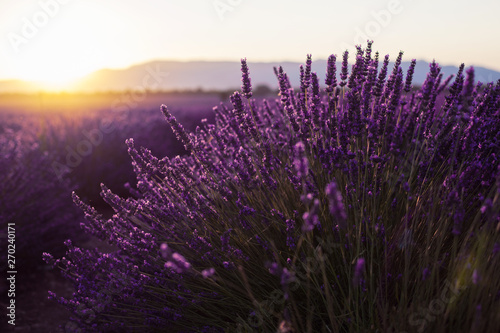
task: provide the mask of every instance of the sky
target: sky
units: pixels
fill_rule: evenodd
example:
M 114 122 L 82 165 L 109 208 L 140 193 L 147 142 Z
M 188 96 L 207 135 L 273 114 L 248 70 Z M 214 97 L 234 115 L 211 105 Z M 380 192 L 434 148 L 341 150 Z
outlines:
M 245 56 L 250 62 L 271 61 L 304 61 L 307 54 L 313 54 L 313 59 L 325 59 L 331 54 L 341 55 L 345 49 L 354 50 L 356 44 L 364 44 L 367 39 L 374 40 L 373 49 L 394 59 L 400 50 L 404 51 L 404 60 L 419 59 L 430 61 L 434 59 L 442 65 L 458 65 L 463 62 L 467 65 L 481 66 L 500 71 L 500 44 L 497 39 L 500 32 L 500 1 L 496 0 L 369 0 L 346 1 L 328 0 L 82 0 L 0 0 L 0 80 L 9 79 L 35 80 L 50 83 L 63 83 L 103 68 L 122 68 L 152 60 L 221 60 L 238 61 Z

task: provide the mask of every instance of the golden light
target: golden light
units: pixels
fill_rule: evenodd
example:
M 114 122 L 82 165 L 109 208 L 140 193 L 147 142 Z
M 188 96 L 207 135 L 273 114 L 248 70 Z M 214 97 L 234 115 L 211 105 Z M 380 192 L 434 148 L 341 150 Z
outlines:
M 27 81 L 33 81 L 42 84 L 43 87 L 49 89 L 62 89 L 73 81 L 90 73 L 101 68 L 98 62 L 89 52 L 85 53 L 81 53 L 70 45 L 61 42 L 57 40 L 49 40 L 51 39 L 31 45 L 28 53 L 23 54 L 22 65 L 18 70 L 18 78 Z
M 105 13 L 88 4 L 77 4 L 79 6 L 61 5 L 56 14 L 51 16 L 45 13 L 46 20 L 41 24 L 38 16 L 42 17 L 43 12 L 41 9 L 31 16 L 27 16 L 17 31 L 16 48 L 16 78 L 27 81 L 35 82 L 44 89 L 51 90 L 64 90 L 70 87 L 71 83 L 97 70 L 107 67 L 106 64 L 112 63 L 110 33 L 97 25 L 90 24 L 87 18 L 92 17 L 95 22 L 104 20 Z M 105 18 L 109 21 L 109 15 Z
M 80 77 L 84 76 L 94 70 L 82 64 L 79 65 L 75 63 L 75 59 L 71 57 L 55 57 L 47 53 L 41 53 L 25 62 L 25 66 L 19 71 L 19 78 L 26 81 L 38 82 L 47 88 L 61 88 Z M 59 53 L 60 50 L 55 49 L 55 54 Z

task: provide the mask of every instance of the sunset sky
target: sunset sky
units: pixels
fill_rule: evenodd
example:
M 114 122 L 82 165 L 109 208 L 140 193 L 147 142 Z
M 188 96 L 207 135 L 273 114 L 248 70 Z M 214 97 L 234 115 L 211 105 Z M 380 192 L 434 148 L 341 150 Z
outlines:
M 497 37 L 500 32 L 500 0 L 481 0 L 474 2 L 462 0 L 369 0 L 348 1 L 322 0 L 301 1 L 297 0 L 142 0 L 28 0 L 22 1 L 0 0 L 0 79 L 18 79 L 60 82 L 83 76 L 100 68 L 120 68 L 156 59 L 187 60 L 227 60 L 236 61 L 245 56 L 250 62 L 265 61 L 304 61 L 306 54 L 311 53 L 315 59 L 325 58 L 332 53 L 340 54 L 346 48 L 353 50 L 355 45 L 369 38 L 375 40 L 374 49 L 394 57 L 400 49 L 405 51 L 405 61 L 414 58 L 428 60 L 436 59 L 441 65 L 456 65 L 460 63 L 486 67 L 500 71 L 500 44 Z

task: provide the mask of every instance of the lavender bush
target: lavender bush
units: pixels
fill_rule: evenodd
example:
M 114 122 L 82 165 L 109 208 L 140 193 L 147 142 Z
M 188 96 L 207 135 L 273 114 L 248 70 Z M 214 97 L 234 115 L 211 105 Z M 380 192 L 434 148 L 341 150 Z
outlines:
M 86 231 L 117 246 L 120 251 L 106 254 L 73 246 L 69 241 L 67 256 L 56 260 L 48 253 L 44 259 L 61 269 L 64 275 L 75 283 L 75 293 L 70 300 L 51 295 L 74 313 L 74 320 L 80 331 L 217 332 L 399 332 L 498 331 L 500 327 L 500 280 L 496 277 L 500 266 L 500 174 L 498 157 L 500 153 L 500 83 L 474 83 L 474 71 L 461 66 L 454 79 L 443 81 L 439 65 L 433 62 L 423 87 L 415 91 L 411 84 L 415 60 L 405 76 L 401 68 L 402 52 L 390 71 L 388 55 L 380 63 L 370 41 L 365 49 L 359 47 L 349 72 L 347 51 L 337 74 L 335 54 L 329 58 L 324 88 L 320 88 L 320 79 L 311 69 L 311 55 L 300 69 L 301 84 L 298 90 L 291 87 L 286 72 L 276 68 L 281 97 L 276 101 L 254 100 L 247 62 L 242 60 L 242 89 L 231 96 L 232 108 L 215 107 L 215 123 L 206 122 L 192 133 L 185 130 L 164 104 L 161 109 L 176 136 L 190 153 L 184 156 L 158 158 L 129 138 L 127 143 L 138 185 L 129 199 L 117 196 L 102 184 L 102 195 L 116 213 L 108 220 L 74 194 L 74 201 L 86 214 Z M 440 93 L 447 93 L 440 103 Z

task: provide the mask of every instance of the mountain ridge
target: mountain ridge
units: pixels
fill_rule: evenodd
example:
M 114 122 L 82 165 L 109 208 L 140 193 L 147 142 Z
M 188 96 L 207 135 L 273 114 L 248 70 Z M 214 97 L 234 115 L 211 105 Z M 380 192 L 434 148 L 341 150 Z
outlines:
M 91 73 L 60 90 L 67 92 L 97 92 L 135 90 L 222 90 L 237 89 L 241 83 L 240 63 L 235 61 L 207 61 L 203 60 L 189 61 L 165 60 L 155 60 L 144 63 L 135 64 L 123 69 L 101 69 Z M 249 68 L 253 86 L 266 85 L 272 88 L 277 88 L 277 80 L 274 73 L 273 66 L 281 66 L 287 72 L 293 86 L 299 86 L 299 70 L 300 62 L 287 61 L 279 62 L 248 62 Z M 33 93 L 43 91 L 51 91 L 39 83 L 19 80 L 0 80 L 0 93 Z M 475 65 L 475 81 L 488 82 L 500 80 L 500 72 Z M 427 74 L 429 61 L 418 60 L 413 78 L 413 84 L 417 85 L 423 83 Z M 317 72 L 321 84 L 323 84 L 326 71 L 327 60 L 321 59 L 312 62 L 312 70 Z M 441 71 L 444 77 L 454 74 L 458 71 L 458 66 L 444 65 Z M 401 63 L 405 75 L 410 63 L 406 61 Z M 337 79 L 341 64 L 337 61 Z M 388 69 L 391 70 L 393 62 Z

